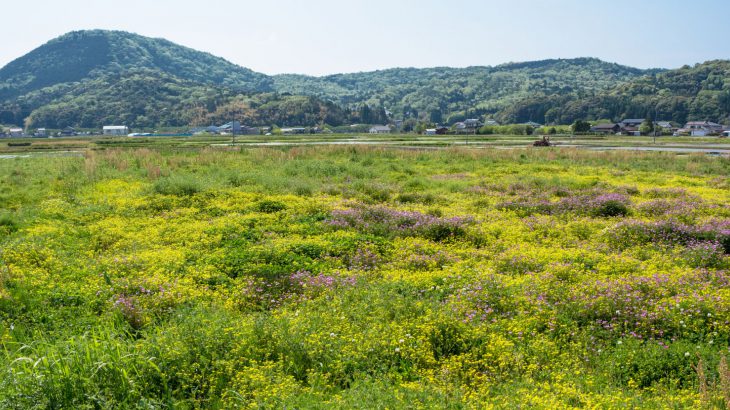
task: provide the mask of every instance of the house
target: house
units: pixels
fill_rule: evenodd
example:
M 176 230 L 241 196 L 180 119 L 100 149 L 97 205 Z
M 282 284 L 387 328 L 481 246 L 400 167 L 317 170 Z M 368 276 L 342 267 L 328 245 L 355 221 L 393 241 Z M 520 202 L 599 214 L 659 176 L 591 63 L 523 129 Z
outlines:
M 481 127 L 483 124 L 477 119 L 468 119 L 464 121 L 464 123 L 467 128 L 474 129 Z
M 668 121 L 658 121 L 656 122 L 655 123 L 655 128 L 659 128 L 667 130 L 672 130 L 676 128 Z
M 129 134 L 129 128 L 126 126 L 104 126 L 103 129 L 103 135 L 118 136 L 125 136 Z
M 684 129 L 689 131 L 690 136 L 696 136 L 719 135 L 723 130 L 723 126 L 719 124 L 713 122 L 707 121 L 692 121 L 694 122 L 689 122 L 685 125 Z
M 260 130 L 255 127 L 251 127 L 244 125 L 237 121 L 233 121 L 222 125 L 218 127 L 215 131 L 211 132 L 211 130 L 209 129 L 204 130 L 211 133 L 230 134 L 234 133 L 240 135 L 260 135 Z
M 623 128 L 637 128 L 646 120 L 642 119 L 625 119 L 621 121 L 619 125 Z
M 533 128 L 538 128 L 542 127 L 542 124 L 537 123 L 532 121 L 529 121 L 523 124 L 524 125 L 529 126 Z
M 599 124 L 591 128 L 589 132 L 597 134 L 613 135 L 617 134 L 621 132 L 621 125 L 614 123 L 609 123 L 607 124 Z
M 725 130 L 722 134 L 722 136 L 726 137 L 730 137 L 730 130 L 726 131 Z
M 370 128 L 369 131 L 370 134 L 387 134 L 391 132 L 391 128 L 387 125 L 383 126 L 379 125 L 377 125 Z
M 486 120 L 484 124 L 484 125 L 489 126 L 498 126 L 501 124 L 495 120 Z
M 45 128 L 38 128 L 34 134 L 35 137 L 47 137 L 47 129 Z
M 240 134 L 241 127 L 241 123 L 237 121 L 232 121 L 234 122 L 229 122 L 220 126 L 217 127 L 217 133 L 231 133 L 235 132 L 236 134 Z
M 23 137 L 24 135 L 23 128 L 13 127 L 8 130 L 9 137 Z
M 642 134 L 641 133 L 638 127 L 630 126 L 621 126 L 620 131 L 621 135 L 634 136 L 639 136 Z
M 424 133 L 426 135 L 437 135 L 437 131 L 434 127 L 433 129 L 426 129 Z
M 77 134 L 74 128 L 69 126 L 68 126 L 61 130 L 60 135 L 63 136 L 73 136 L 77 135 Z
M 455 124 L 456 132 L 462 134 L 467 133 L 472 133 L 476 134 L 477 130 L 483 125 L 478 119 L 468 119 L 463 122 L 459 122 Z

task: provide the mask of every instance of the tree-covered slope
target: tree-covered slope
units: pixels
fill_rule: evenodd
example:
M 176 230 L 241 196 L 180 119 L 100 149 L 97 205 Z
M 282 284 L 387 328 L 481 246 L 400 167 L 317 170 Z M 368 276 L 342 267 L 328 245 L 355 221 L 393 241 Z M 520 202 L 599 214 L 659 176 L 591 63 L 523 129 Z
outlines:
M 492 67 L 446 68 L 430 68 L 426 69 L 402 68 L 363 73 L 333 75 L 319 78 L 295 75 L 274 76 L 275 86 L 278 91 L 311 95 L 330 99 L 343 104 L 361 104 L 381 105 L 398 114 L 438 112 L 435 115 L 460 117 L 490 113 L 498 113 L 515 102 L 536 94 L 581 97 L 609 90 L 658 70 L 642 70 L 605 62 L 590 57 L 566 60 L 548 60 L 524 63 L 513 63 Z
M 725 123 L 730 122 L 730 61 L 718 60 L 640 77 L 632 81 L 596 94 L 577 98 L 571 95 L 545 94 L 536 94 L 516 102 L 500 112 L 499 118 L 507 122 L 518 122 L 527 118 L 544 118 L 544 122 L 570 123 L 577 119 L 610 119 L 655 117 L 682 123 L 691 120 L 708 120 Z
M 271 81 L 269 77 L 231 63 L 221 58 L 178 45 L 166 40 L 150 38 L 126 32 L 94 30 L 72 32 L 55 39 L 0 69 L 0 100 L 11 99 L 46 87 L 75 82 L 104 75 L 119 73 L 134 69 L 146 68 L 200 83 L 227 87 L 239 91 L 271 91 Z
M 88 128 L 96 128 L 104 124 L 125 124 L 134 128 L 220 124 L 235 119 L 249 125 L 293 125 L 304 124 L 311 125 L 325 123 L 336 125 L 342 124 L 346 117 L 344 111 L 338 106 L 330 102 L 324 102 L 314 97 L 283 95 L 272 93 L 241 94 L 226 88 L 204 85 L 148 69 L 139 69 L 117 74 L 111 74 L 63 87 L 57 92 L 57 86 L 32 93 L 18 100 L 25 106 L 37 106 L 24 121 L 28 128 L 45 127 L 57 129 L 69 126 Z

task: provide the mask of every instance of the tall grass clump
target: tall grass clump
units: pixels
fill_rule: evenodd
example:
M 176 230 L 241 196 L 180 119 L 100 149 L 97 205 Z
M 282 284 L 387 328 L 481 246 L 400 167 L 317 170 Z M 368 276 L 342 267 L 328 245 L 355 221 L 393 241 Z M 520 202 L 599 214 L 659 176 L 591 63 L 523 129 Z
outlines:
M 189 196 L 196 194 L 206 189 L 202 181 L 192 176 L 175 174 L 168 177 L 161 178 L 156 181 L 153 187 L 155 193 L 164 195 Z

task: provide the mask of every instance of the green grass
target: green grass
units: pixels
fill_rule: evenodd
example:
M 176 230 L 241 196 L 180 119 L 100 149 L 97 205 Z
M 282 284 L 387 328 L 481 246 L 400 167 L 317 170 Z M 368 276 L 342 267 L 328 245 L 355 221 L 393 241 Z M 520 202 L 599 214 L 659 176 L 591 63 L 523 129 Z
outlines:
M 730 266 L 723 229 L 730 219 L 730 163 L 723 157 L 640 152 L 596 152 L 571 148 L 525 149 L 419 149 L 378 146 L 254 147 L 210 146 L 209 139 L 168 139 L 134 142 L 141 147 L 83 139 L 62 142 L 86 147 L 80 156 L 41 155 L 0 161 L 0 408 L 509 408 L 663 408 L 724 407 L 723 387 L 730 377 L 720 364 L 730 345 L 730 297 L 726 291 Z

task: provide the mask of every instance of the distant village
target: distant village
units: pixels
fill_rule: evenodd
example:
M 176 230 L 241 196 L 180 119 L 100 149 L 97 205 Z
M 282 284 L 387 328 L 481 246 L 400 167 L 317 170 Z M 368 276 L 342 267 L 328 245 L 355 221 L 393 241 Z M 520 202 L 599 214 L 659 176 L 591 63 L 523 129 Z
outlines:
M 279 128 L 248 126 L 237 121 L 233 121 L 220 125 L 214 125 L 184 129 L 174 133 L 146 132 L 135 132 L 126 125 L 105 125 L 99 131 L 79 130 L 72 127 L 66 127 L 60 130 L 50 130 L 42 127 L 30 131 L 19 127 L 0 127 L 0 137 L 13 138 L 31 137 L 46 138 L 96 135 L 142 137 L 160 135 L 274 135 L 287 135 L 333 133 L 367 133 L 371 134 L 416 133 L 426 135 L 483 134 L 509 134 L 505 127 L 521 127 L 520 132 L 526 134 L 548 134 L 557 133 L 556 126 L 565 130 L 566 126 L 545 125 L 534 122 L 519 124 L 501 124 L 494 120 L 467 119 L 450 125 L 440 125 L 414 130 L 404 130 L 403 121 L 397 120 L 385 125 L 357 124 L 333 129 L 326 127 L 306 127 L 300 126 Z M 709 121 L 692 121 L 682 125 L 667 121 L 652 121 L 648 131 L 641 125 L 646 125 L 647 119 L 625 119 L 617 123 L 587 123 L 589 128 L 582 130 L 571 129 L 574 134 L 639 136 L 646 135 L 681 136 L 691 136 L 700 137 L 709 136 L 730 137 L 730 125 L 723 125 Z

